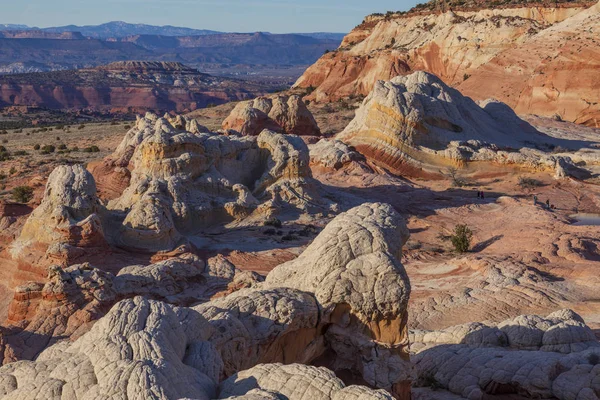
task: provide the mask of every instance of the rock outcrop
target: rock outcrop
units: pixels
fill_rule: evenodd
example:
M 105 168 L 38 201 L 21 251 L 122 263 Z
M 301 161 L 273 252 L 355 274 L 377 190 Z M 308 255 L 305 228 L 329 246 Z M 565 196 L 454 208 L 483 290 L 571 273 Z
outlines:
M 598 72 L 600 65 L 600 46 L 593 32 L 600 22 L 600 5 L 596 4 L 588 9 L 535 35 L 518 47 L 506 50 L 472 73 L 471 77 L 459 85 L 458 89 L 477 99 L 481 99 L 492 94 L 496 98 L 507 103 L 519 114 L 537 114 L 551 117 L 556 115 L 563 120 L 600 128 L 600 105 L 597 100 L 600 87 Z
M 301 97 L 297 95 L 287 96 L 259 97 L 253 100 L 240 102 L 223 122 L 223 129 L 236 131 L 244 135 L 257 135 L 265 129 L 272 130 L 281 133 L 309 136 L 320 136 L 320 130 L 313 116 L 306 106 Z
M 50 262 L 58 262 L 65 266 L 76 261 L 84 249 L 88 253 L 104 249 L 107 245 L 101 220 L 101 216 L 103 209 L 96 195 L 96 186 L 92 175 L 80 165 L 73 166 L 60 166 L 51 173 L 47 182 L 42 202 L 29 216 L 17 240 L 10 245 L 10 252 L 15 259 L 27 259 L 33 263 L 43 257 Z M 34 268 L 33 272 L 45 277 L 45 268 L 37 272 Z
M 349 146 L 341 141 L 336 139 L 322 139 L 314 144 L 309 145 L 311 166 L 319 166 L 328 169 L 338 170 L 353 162 L 357 162 L 364 161 L 364 157 L 359 153 Z
M 290 399 L 309 397 L 316 400 L 334 400 L 343 399 L 356 400 L 361 399 L 384 400 L 392 400 L 393 398 L 390 394 L 382 390 L 374 390 L 361 386 L 346 386 L 333 372 L 322 367 L 316 367 L 299 364 L 286 365 L 278 364 L 262 364 L 237 374 L 228 379 L 221 384 L 219 390 L 220 398 L 235 399 L 278 399 L 284 397 Z
M 526 122 L 522 120 L 505 104 L 491 100 L 478 104 L 458 91 L 448 86 L 435 76 L 425 72 L 419 71 L 407 76 L 397 77 L 388 82 L 379 81 L 356 114 L 355 118 L 336 138 L 354 147 L 373 162 L 395 173 L 404 174 L 423 174 L 422 170 L 433 167 L 437 168 L 463 164 L 470 161 L 484 161 L 511 164 L 520 164 L 533 168 L 555 170 L 560 163 L 569 164 L 572 170 L 577 170 L 576 166 L 564 157 L 558 164 L 558 158 L 538 150 L 544 148 L 549 151 L 551 146 L 561 142 L 539 132 Z
M 597 127 L 598 105 L 593 104 L 597 92 L 598 44 L 594 39 L 593 31 L 599 17 L 598 7 L 585 3 L 512 6 L 508 5 L 488 7 L 479 4 L 478 9 L 466 10 L 444 4 L 440 10 L 400 14 L 376 15 L 368 17 L 345 38 L 338 50 L 324 55 L 296 82 L 295 87 L 315 89 L 309 97 L 318 101 L 332 101 L 357 94 L 368 95 L 379 80 L 387 80 L 422 69 L 438 76 L 448 84 L 477 99 L 498 98 L 520 113 L 533 113 L 550 117 L 557 113 L 566 120 Z
M 302 365 L 259 365 L 267 363 L 306 364 L 327 362 L 350 381 L 365 382 L 374 387 L 390 390 L 398 399 L 409 399 L 412 370 L 408 362 L 406 317 L 410 286 L 404 270 L 397 258 L 409 233 L 402 219 L 390 206 L 376 203 L 362 205 L 336 217 L 299 258 L 276 268 L 263 285 L 241 290 L 227 296 L 191 307 L 178 307 L 159 301 L 138 297 L 119 302 L 87 332 L 74 342 L 60 342 L 39 354 L 35 360 L 8 364 L 0 368 L 4 383 L 3 393 L 13 398 L 59 398 L 66 395 L 77 397 L 134 397 L 154 399 L 188 398 L 209 399 L 237 396 L 248 398 L 274 398 L 279 394 L 291 399 L 300 399 L 310 395 L 320 399 L 364 398 L 391 399 L 391 393 L 354 386 L 346 387 L 330 370 Z M 142 288 L 147 287 L 146 276 L 160 276 L 166 265 L 141 274 Z
M 76 339 L 88 331 L 95 322 L 105 314 L 118 300 L 138 296 L 164 301 L 176 305 L 186 305 L 209 300 L 213 296 L 228 289 L 229 284 L 244 282 L 247 288 L 260 281 L 260 277 L 247 277 L 248 273 L 237 270 L 233 265 L 220 257 L 214 257 L 205 262 L 190 253 L 149 265 L 134 265 L 122 268 L 116 276 L 110 273 L 94 267 L 88 263 L 75 265 L 64 268 L 52 266 L 49 270 L 46 284 L 31 282 L 16 288 L 14 298 L 10 305 L 7 326 L 3 328 L 3 336 L 0 342 L 0 359 L 3 363 L 33 359 L 48 346 L 67 338 Z
M 555 398 L 559 400 L 597 398 L 600 390 L 596 382 L 599 369 L 597 365 L 600 354 L 600 345 L 592 332 L 577 314 L 569 310 L 562 310 L 543 318 L 536 316 L 522 316 L 504 322 L 495 327 L 479 324 L 450 328 L 441 332 L 415 333 L 415 339 L 443 343 L 461 343 L 428 346 L 413 357 L 419 377 L 417 384 L 445 389 L 464 398 L 481 399 L 488 395 L 519 395 L 525 398 Z
M 156 118 L 150 115 L 142 119 L 117 149 L 115 158 L 130 157 L 131 181 L 121 196 L 109 202 L 108 209 L 122 215 L 123 221 L 118 240 L 121 245 L 134 248 L 162 250 L 171 249 L 182 243 L 183 236 L 212 223 L 241 219 L 248 216 L 258 209 L 260 213 L 268 214 L 279 208 L 290 206 L 305 210 L 315 206 L 326 210 L 329 206 L 320 199 L 309 166 L 309 152 L 305 143 L 297 136 L 279 134 L 266 130 L 256 137 L 226 136 L 202 132 L 190 121 L 186 121 L 186 128 L 195 128 L 196 133 L 175 129 L 168 120 Z

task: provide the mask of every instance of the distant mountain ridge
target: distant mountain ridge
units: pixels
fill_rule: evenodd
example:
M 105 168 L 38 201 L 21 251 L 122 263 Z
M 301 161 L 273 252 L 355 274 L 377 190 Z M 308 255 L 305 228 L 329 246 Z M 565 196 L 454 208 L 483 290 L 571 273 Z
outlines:
M 88 109 L 98 111 L 123 112 L 144 112 L 148 110 L 185 112 L 205 107 L 209 105 L 249 99 L 266 93 L 265 87 L 249 82 L 213 76 L 203 73 L 178 62 L 133 61 L 120 61 L 94 68 L 33 73 L 16 74 L 0 76 L 0 107 L 15 106 L 29 106 L 53 109 Z
M 0 30 L 11 31 L 37 31 L 55 33 L 76 32 L 86 37 L 98 39 L 120 38 L 138 35 L 181 36 L 202 36 L 224 34 L 225 32 L 210 30 L 171 26 L 172 25 L 159 26 L 144 24 L 134 24 L 121 21 L 111 21 L 111 22 L 95 25 L 87 25 L 81 26 L 75 25 L 41 28 L 18 24 L 0 24 Z M 316 32 L 314 33 L 295 33 L 296 35 L 312 37 L 318 39 L 333 40 L 337 40 L 341 41 L 345 35 L 344 33 L 326 32 Z M 269 34 L 267 31 L 262 33 Z

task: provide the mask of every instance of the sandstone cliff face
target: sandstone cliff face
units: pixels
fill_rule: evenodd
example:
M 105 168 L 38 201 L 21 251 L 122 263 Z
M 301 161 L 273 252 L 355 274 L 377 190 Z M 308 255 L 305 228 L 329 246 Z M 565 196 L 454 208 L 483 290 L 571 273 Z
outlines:
M 562 119 L 593 127 L 600 127 L 600 103 L 597 98 L 600 91 L 600 44 L 597 39 L 597 32 L 600 21 L 600 3 L 562 22 L 542 31 L 519 46 L 505 51 L 495 57 L 475 71 L 470 78 L 458 86 L 460 90 L 477 99 L 492 95 L 498 99 L 505 102 L 520 114 L 531 113 L 549 116 L 558 116 Z
M 243 135 L 257 135 L 265 129 L 273 130 L 281 133 L 311 136 L 319 136 L 320 132 L 319 128 L 314 118 L 304 103 L 301 97 L 297 95 L 293 95 L 288 97 L 283 96 L 265 97 L 260 97 L 253 100 L 239 103 L 232 112 L 223 122 L 223 129 L 226 130 L 230 129 L 239 132 Z
M 295 87 L 316 88 L 309 98 L 319 101 L 333 101 L 344 97 L 368 94 L 378 80 L 388 80 L 398 75 L 405 75 L 417 70 L 423 70 L 433 73 L 450 85 L 461 85 L 466 94 L 481 99 L 493 97 L 503 88 L 502 100 L 521 112 L 529 112 L 552 117 L 559 109 L 565 119 L 593 125 L 597 110 L 584 102 L 596 88 L 591 82 L 597 59 L 597 43 L 592 42 L 589 30 L 599 14 L 595 6 L 586 11 L 584 6 L 567 7 L 526 7 L 431 13 L 416 15 L 369 18 L 348 35 L 338 50 L 323 56 L 296 82 Z M 585 52 L 573 59 L 565 55 L 581 47 Z M 578 75 L 566 71 L 577 71 L 588 77 L 576 82 L 574 77 Z M 482 77 L 470 82 L 469 76 L 477 76 L 480 70 L 487 71 Z M 552 91 L 550 82 L 557 82 L 556 91 Z M 564 57 L 568 59 L 567 65 L 559 64 Z M 566 90 L 567 96 L 560 97 Z
M 471 161 L 482 161 L 520 164 L 533 168 L 560 169 L 561 162 L 577 169 L 570 160 L 546 154 L 538 149 L 559 143 L 554 139 L 540 133 L 527 123 L 517 117 L 509 107 L 502 103 L 490 100 L 479 104 L 443 83 L 440 79 L 428 73 L 420 71 L 404 77 L 397 77 L 388 82 L 378 81 L 373 90 L 356 113 L 356 117 L 336 138 L 354 147 L 372 161 L 397 174 L 423 174 L 422 169 L 462 164 Z
M 161 399 L 184 398 L 210 399 L 249 395 L 243 398 L 273 398 L 277 394 L 299 400 L 309 395 L 319 399 L 367 398 L 392 399 L 391 395 L 408 400 L 412 369 L 408 362 L 406 317 L 410 286 L 403 267 L 397 258 L 408 235 L 403 219 L 388 205 L 375 203 L 362 205 L 338 216 L 296 262 L 284 264 L 265 284 L 191 307 L 178 307 L 162 302 L 139 297 L 119 302 L 87 332 L 74 342 L 61 342 L 43 351 L 36 360 L 7 364 L 0 371 L 6 382 L 2 393 L 14 398 L 59 398 L 67 394 L 77 397 L 111 397 Z M 138 289 L 150 293 L 172 287 L 174 295 L 190 278 L 180 274 L 181 279 L 167 284 L 156 279 L 165 270 L 175 274 L 178 269 L 175 264 L 154 266 L 149 270 L 133 267 L 99 286 L 86 284 L 94 279 L 76 279 L 95 272 L 86 267 L 61 272 L 42 290 L 47 292 L 58 286 L 84 284 L 82 289 L 106 295 L 105 299 L 122 288 L 135 292 L 133 282 L 140 282 Z M 390 392 L 354 386 L 348 387 L 329 370 L 305 365 L 264 365 L 264 363 L 302 364 L 319 363 L 328 360 L 334 370 L 350 372 L 353 378 Z M 339 235 L 346 228 L 352 235 Z M 119 277 L 130 280 L 119 285 Z M 327 279 L 331 273 L 340 280 Z

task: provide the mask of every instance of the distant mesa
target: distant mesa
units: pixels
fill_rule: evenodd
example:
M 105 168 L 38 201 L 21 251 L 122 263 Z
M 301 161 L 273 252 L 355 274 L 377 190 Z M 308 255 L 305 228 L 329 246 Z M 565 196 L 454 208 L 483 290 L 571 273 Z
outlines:
M 244 100 L 264 94 L 264 88 L 255 83 L 211 76 L 178 62 L 138 61 L 120 61 L 99 67 L 26 74 L 8 75 L 0 76 L 0 106 L 33 106 L 54 109 L 84 109 L 117 113 L 128 113 L 152 111 L 173 111 L 182 112 L 238 100 Z M 36 67 L 24 65 L 18 68 L 27 69 Z

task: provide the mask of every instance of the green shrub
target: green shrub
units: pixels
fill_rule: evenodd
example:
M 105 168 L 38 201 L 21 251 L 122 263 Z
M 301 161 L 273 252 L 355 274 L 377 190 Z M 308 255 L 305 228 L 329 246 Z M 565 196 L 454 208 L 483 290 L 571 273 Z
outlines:
M 34 150 L 38 150 L 40 149 L 40 145 L 39 144 L 35 144 L 33 147 Z
M 464 253 L 469 251 L 471 246 L 471 242 L 473 234 L 469 227 L 463 224 L 458 224 L 454 230 L 454 234 L 450 236 L 451 243 L 456 251 L 460 253 Z
M 89 153 L 95 153 L 100 151 L 101 150 L 97 147 L 99 146 L 92 145 L 94 146 L 87 147 L 83 150 L 84 152 Z
M 264 223 L 265 226 L 271 226 L 277 228 L 281 228 L 282 226 L 282 222 L 277 218 L 271 218 L 267 220 Z
M 67 149 L 67 146 L 64 144 L 60 144 L 58 147 L 59 150 L 63 150 Z
M 532 190 L 543 185 L 542 182 L 539 181 L 535 179 L 526 177 L 519 177 L 519 180 L 518 185 L 521 189 L 526 190 Z
M 83 124 L 81 124 L 78 126 L 78 130 L 81 130 L 85 128 L 85 125 Z
M 13 151 L 13 155 L 18 156 L 25 156 L 29 154 L 25 151 L 23 150 L 19 150 L 14 152 Z
M 41 152 L 43 154 L 49 154 L 55 152 L 56 149 L 55 146 L 51 145 L 46 145 L 42 147 Z
M 12 197 L 14 201 L 21 203 L 28 203 L 33 197 L 33 188 L 32 188 L 28 186 L 18 186 L 12 189 Z

